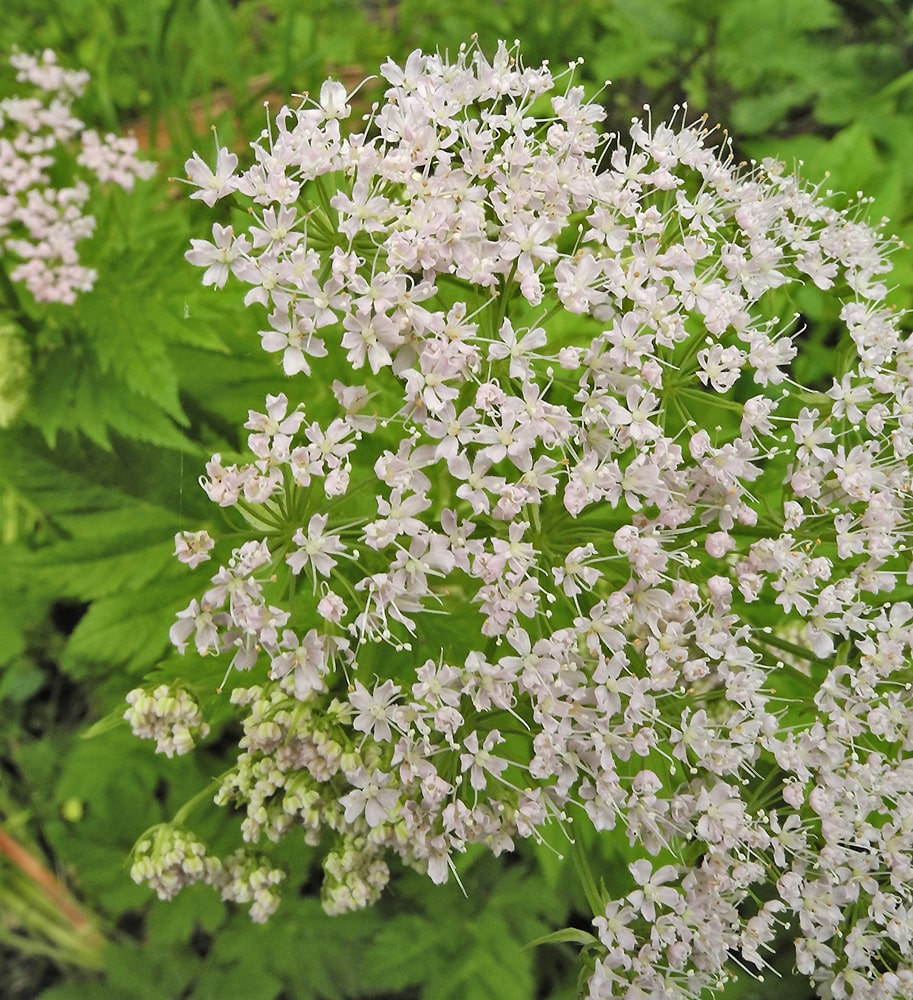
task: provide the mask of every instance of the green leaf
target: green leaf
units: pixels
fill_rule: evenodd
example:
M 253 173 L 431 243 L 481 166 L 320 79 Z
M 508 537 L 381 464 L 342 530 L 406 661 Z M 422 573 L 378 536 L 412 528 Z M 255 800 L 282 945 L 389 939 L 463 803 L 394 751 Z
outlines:
M 68 979 L 41 992 L 38 1000 L 110 1000 L 111 995 L 109 987 L 98 977 L 91 978 L 74 975 Z M 128 996 L 123 1000 L 132 1000 Z M 110 948 L 106 954 L 110 955 Z
M 735 0 L 723 7 L 718 25 L 717 44 L 713 67 L 716 78 L 741 95 L 733 102 L 727 125 L 741 136 L 760 134 L 787 116 L 791 110 L 812 102 L 821 88 L 820 79 L 827 79 L 832 51 L 830 46 L 815 44 L 816 34 L 839 26 L 839 12 L 829 0 L 769 0 L 763 4 L 748 0 Z
M 125 590 L 138 590 L 158 578 L 179 574 L 172 555 L 176 519 L 169 511 L 135 500 L 120 510 L 109 510 L 57 518 L 71 537 L 24 557 L 31 569 L 52 579 L 59 595 L 72 597 L 87 601 L 116 594 Z
M 125 592 L 94 602 L 76 627 L 65 649 L 62 661 L 63 668 L 74 677 L 86 677 L 95 665 L 122 665 L 135 672 L 151 667 L 164 655 L 169 646 L 168 631 L 173 621 L 173 611 L 169 606 L 175 590 L 170 580 L 143 588 L 141 592 Z
M 228 920 L 226 905 L 211 887 L 200 885 L 186 888 L 170 901 L 151 901 L 145 925 L 148 940 L 160 948 L 180 947 L 191 941 L 195 934 L 201 931 L 207 934 L 221 933 Z M 242 921 L 248 919 L 246 915 L 238 914 Z
M 96 738 L 125 725 L 124 713 L 125 709 L 121 705 L 80 733 L 80 738 L 88 740 Z
M 243 997 L 247 1000 L 274 1000 L 282 991 L 282 982 L 264 967 L 267 957 L 259 950 L 251 949 L 249 941 L 243 950 L 237 953 L 235 961 L 228 965 L 207 966 L 199 976 L 195 987 L 187 996 L 189 1000 L 221 1000 L 233 996 Z
M 192 982 L 199 966 L 199 957 L 189 949 L 155 949 L 154 944 L 145 942 L 125 941 L 109 951 L 106 961 L 107 975 L 105 981 L 106 990 L 98 999 L 116 997 L 120 1000 L 161 1000 L 165 997 L 183 997 L 188 984 Z
M 399 991 L 422 981 L 441 960 L 434 957 L 437 951 L 441 936 L 435 925 L 424 917 L 406 913 L 397 916 L 385 922 L 372 943 L 368 958 L 374 981 L 384 990 Z
M 242 950 L 257 951 L 263 955 L 271 972 L 285 983 L 287 992 L 297 1000 L 343 1000 L 363 993 L 365 983 L 373 981 L 373 973 L 364 961 L 367 948 L 381 924 L 380 914 L 373 910 L 331 917 L 324 913 L 315 897 L 294 900 L 294 905 L 284 904 L 271 923 L 264 927 L 252 926 L 244 914 L 218 937 L 213 946 L 213 959 L 225 962 Z
M 526 947 L 531 948 L 544 944 L 557 943 L 574 943 L 582 946 L 591 945 L 596 945 L 600 942 L 597 937 L 587 932 L 577 928 L 565 928 L 539 937 L 529 942 Z
M 149 400 L 179 422 L 185 420 L 178 398 L 178 380 L 159 330 L 163 302 L 151 296 L 136 297 L 143 292 L 135 280 L 124 280 L 106 271 L 92 291 L 79 302 L 79 310 L 100 374 L 110 374 L 124 382 L 131 391 Z
M 46 673 L 37 667 L 26 663 L 21 665 L 15 664 L 10 665 L 0 670 L 0 703 L 8 699 L 15 704 L 24 704 L 43 687 L 46 681 Z
M 68 471 L 58 457 L 13 440 L 0 454 L 0 478 L 19 491 L 44 515 L 50 539 L 32 552 L 21 546 L 10 552 L 9 564 L 16 572 L 55 595 L 93 603 L 72 633 L 60 662 L 74 676 L 85 676 L 96 664 L 123 665 L 137 669 L 151 666 L 168 649 L 168 633 L 174 614 L 198 588 L 196 581 L 172 558 L 173 536 L 180 520 L 167 509 L 102 484 L 89 466 L 84 472 Z
M 9 564 L 10 558 L 17 549 L 8 546 L 4 552 L 6 559 L 4 582 L 0 587 L 3 597 L 0 601 L 0 665 L 10 662 L 24 651 L 26 644 L 26 628 L 34 614 L 26 595 L 18 586 L 9 586 L 13 573 Z M 2 687 L 0 687 L 0 697 L 2 697 Z
M 420 988 L 423 1000 L 480 1000 L 494 996 L 502 1000 L 527 1000 L 535 994 L 534 954 L 527 946 L 530 940 L 541 936 L 549 920 L 564 917 L 562 907 L 538 876 L 521 864 L 507 870 L 490 856 L 473 853 L 460 860 L 461 874 L 468 895 L 464 897 L 456 885 L 435 886 L 420 876 L 411 876 L 398 884 L 399 912 L 387 916 L 373 941 L 366 959 L 376 989 L 397 992 L 413 986 Z
M 23 416 L 34 426 L 39 428 L 48 446 L 54 448 L 60 429 L 68 427 L 69 419 L 76 396 L 82 363 L 80 358 L 67 355 L 66 351 L 58 350 L 47 357 L 36 371 L 28 404 Z

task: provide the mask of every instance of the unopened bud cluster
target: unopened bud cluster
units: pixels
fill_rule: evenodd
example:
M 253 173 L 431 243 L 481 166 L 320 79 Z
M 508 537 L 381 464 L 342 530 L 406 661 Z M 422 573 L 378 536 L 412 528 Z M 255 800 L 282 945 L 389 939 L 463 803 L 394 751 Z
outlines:
M 214 454 L 202 486 L 233 522 L 234 536 L 183 533 L 176 550 L 184 562 L 219 564 L 170 631 L 176 648 L 220 657 L 255 680 L 231 695 L 244 714 L 237 765 L 221 780 L 217 801 L 241 812 L 243 839 L 264 846 L 294 832 L 326 847 L 324 905 L 333 913 L 372 903 L 386 884 L 392 855 L 443 883 L 471 843 L 498 854 L 554 824 L 588 824 L 631 845 L 628 889 L 595 914 L 589 997 L 704 996 L 725 984 L 733 960 L 762 972 L 779 941 L 795 940 L 797 967 L 830 997 L 911 996 L 913 811 L 911 678 L 913 347 L 885 300 L 890 241 L 773 162 L 741 167 L 703 122 L 634 120 L 624 141 L 598 130 L 606 114 L 573 85 L 573 71 L 527 66 L 504 44 L 490 61 L 473 46 L 451 61 L 419 52 L 381 69 L 389 89 L 357 131 L 344 87 L 329 80 L 315 100 L 284 108 L 252 147 L 252 166 L 221 149 L 214 171 L 195 155 L 187 174 L 208 206 L 228 197 L 249 210 L 186 254 L 216 288 L 236 277 L 264 313 L 263 349 L 279 356 L 287 379 L 247 421 L 249 454 L 234 461 Z M 801 334 L 789 298 L 804 284 L 834 298 L 844 341 L 832 379 L 811 387 L 794 379 Z
M 251 919 L 258 923 L 265 922 L 275 911 L 281 899 L 280 887 L 286 877 L 283 871 L 272 866 L 266 856 L 241 849 L 233 853 L 222 862 L 211 884 L 221 893 L 222 900 L 249 905 Z
M 183 829 L 160 825 L 147 832 L 134 848 L 134 859 L 131 869 L 131 876 L 136 883 L 146 882 L 162 900 L 173 898 L 182 888 L 200 881 L 210 883 L 220 869 L 220 862 L 207 856 L 206 845 L 195 835 Z
M 153 690 L 133 689 L 126 697 L 129 706 L 124 715 L 136 737 L 156 740 L 156 752 L 170 756 L 187 754 L 198 742 L 209 734 L 209 727 L 203 718 L 198 702 L 188 690 L 160 685 Z
M 199 882 L 214 887 L 225 901 L 249 905 L 251 920 L 262 923 L 272 915 L 280 901 L 279 887 L 285 878 L 284 872 L 271 866 L 266 858 L 254 852 L 239 850 L 223 861 L 208 855 L 206 845 L 195 835 L 179 827 L 164 823 L 149 830 L 135 846 L 131 876 L 135 882 L 148 884 L 161 899 L 172 899 L 180 889 Z

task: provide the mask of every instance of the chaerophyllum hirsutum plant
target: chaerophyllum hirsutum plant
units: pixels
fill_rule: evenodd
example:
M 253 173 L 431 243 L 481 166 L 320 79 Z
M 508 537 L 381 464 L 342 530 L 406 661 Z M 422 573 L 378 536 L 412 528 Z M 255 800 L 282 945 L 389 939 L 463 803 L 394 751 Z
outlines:
M 587 997 L 699 997 L 721 990 L 740 967 L 763 974 L 775 940 L 795 939 L 795 964 L 824 997 L 913 997 L 913 760 L 911 505 L 913 346 L 885 301 L 891 241 L 861 220 L 864 203 L 843 211 L 776 161 L 739 165 L 719 133 L 681 108 L 668 123 L 635 120 L 623 137 L 602 132 L 604 113 L 565 72 L 522 65 L 518 48 L 501 45 L 490 62 L 474 43 L 450 58 L 414 52 L 403 66 L 384 64 L 385 98 L 356 123 L 341 83 L 283 109 L 254 143 L 248 168 L 222 147 L 213 170 L 195 155 L 187 164 L 193 195 L 224 214 L 186 255 L 209 286 L 247 286 L 244 302 L 263 310 L 262 348 L 282 361 L 275 392 L 247 421 L 249 455 L 211 458 L 200 484 L 225 515 L 226 532 L 182 531 L 175 555 L 210 581 L 177 617 L 170 639 L 245 676 L 230 694 L 244 723 L 236 764 L 219 779 L 215 800 L 240 815 L 244 848 L 220 860 L 178 819 L 141 837 L 132 873 L 166 897 L 202 879 L 264 921 L 277 907 L 283 872 L 269 860 L 269 844 L 291 835 L 325 848 L 323 902 L 329 914 L 367 906 L 380 898 L 395 857 L 439 883 L 458 876 L 456 858 L 477 843 L 498 854 L 561 827 L 570 843 L 586 825 L 631 846 L 627 891 L 612 898 L 592 871 Z M 129 722 L 167 754 L 185 752 L 208 731 L 189 682 L 130 693 Z M 792 299 L 811 284 L 837 302 L 843 344 L 827 384 L 806 387 L 793 379 L 803 328 Z

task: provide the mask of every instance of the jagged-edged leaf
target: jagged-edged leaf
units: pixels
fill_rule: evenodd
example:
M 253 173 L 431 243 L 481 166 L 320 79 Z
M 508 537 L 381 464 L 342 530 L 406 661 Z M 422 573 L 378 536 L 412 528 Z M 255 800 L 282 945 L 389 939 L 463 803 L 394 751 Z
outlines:
M 120 436 L 163 447 L 180 448 L 192 447 L 191 441 L 175 425 L 175 419 L 163 410 L 150 406 L 149 401 L 137 395 L 124 383 L 104 376 L 96 370 L 87 368 L 77 388 L 74 419 L 78 421 L 78 427 L 95 443 L 104 448 L 110 448 L 110 433 L 115 432 Z
M 0 440 L 0 480 L 27 499 L 44 523 L 42 536 L 31 550 L 20 544 L 6 556 L 13 575 L 40 585 L 57 599 L 64 597 L 92 603 L 69 639 L 60 662 L 75 676 L 85 676 L 96 664 L 123 665 L 137 669 L 150 666 L 168 649 L 168 633 L 175 609 L 183 606 L 199 586 L 173 558 L 173 536 L 181 521 L 179 513 L 101 483 L 104 476 L 115 476 L 118 470 L 88 461 L 83 471 L 66 468 L 64 461 L 76 462 L 85 452 L 53 455 L 35 443 L 5 435 Z
M 110 945 L 105 954 L 105 976 L 104 980 L 76 979 L 41 994 L 41 1000 L 113 1000 L 162 1000 L 166 997 L 183 997 L 187 985 L 199 969 L 200 957 L 189 948 L 183 950 L 163 949 L 158 951 L 147 942 L 121 938 Z
M 152 541 L 145 541 L 141 532 L 134 536 L 128 531 L 121 533 L 111 530 L 104 524 L 104 516 L 84 518 L 77 536 L 47 549 L 30 554 L 27 560 L 28 565 L 47 579 L 48 585 L 55 588 L 58 596 L 88 601 L 118 593 L 125 589 L 136 590 L 161 577 L 173 577 L 175 573 L 170 527 L 175 523 L 166 513 L 154 510 L 156 535 Z M 95 537 L 85 532 L 92 520 L 100 521 L 102 530 Z M 129 511 L 137 521 L 143 512 Z
M 62 666 L 75 677 L 86 676 L 96 664 L 121 665 L 136 671 L 153 666 L 169 647 L 168 630 L 174 619 L 170 605 L 174 592 L 172 580 L 144 587 L 141 591 L 127 591 L 93 602 L 71 636 L 62 656 Z
M 424 1000 L 480 1000 L 494 996 L 508 1000 L 527 1000 L 536 993 L 533 949 L 526 948 L 530 940 L 542 936 L 550 919 L 561 919 L 564 915 L 556 898 L 540 877 L 521 864 L 506 870 L 484 854 L 461 875 L 468 895 L 464 897 L 456 885 L 435 886 L 426 879 L 403 880 L 399 912 L 387 918 L 372 943 L 366 958 L 376 990 L 398 991 L 417 986 Z
M 48 446 L 54 448 L 60 429 L 68 429 L 80 378 L 81 360 L 59 349 L 43 359 L 40 367 L 33 377 L 29 400 L 23 415 L 32 425 L 39 428 Z
M 36 375 L 32 392 L 24 417 L 39 429 L 50 447 L 56 447 L 60 432 L 84 434 L 93 443 L 107 450 L 112 448 L 112 434 L 164 447 L 187 448 L 193 446 L 177 425 L 188 422 L 178 407 L 173 414 L 140 395 L 121 379 L 119 373 L 101 371 L 87 353 L 71 354 L 61 350 L 50 355 Z
M 178 379 L 160 332 L 156 313 L 157 303 L 144 303 L 145 309 L 139 310 L 136 302 L 131 302 L 127 291 L 100 283 L 81 305 L 81 312 L 91 336 L 91 347 L 101 374 L 112 374 L 123 381 L 131 391 L 147 399 L 179 422 L 186 421 L 179 402 Z
M 243 997 L 247 1000 L 275 1000 L 282 992 L 282 983 L 268 968 L 268 954 L 261 948 L 251 947 L 250 938 L 257 932 L 248 928 L 245 945 L 235 950 L 230 959 L 218 964 L 208 960 L 195 976 L 191 991 L 184 994 L 188 1000 L 223 1000 L 227 997 Z
M 367 946 L 382 923 L 376 911 L 365 911 L 332 918 L 325 914 L 314 897 L 295 900 L 294 905 L 283 906 L 267 927 L 251 926 L 246 917 L 226 927 L 214 943 L 212 957 L 214 962 L 227 963 L 241 950 L 259 952 L 268 970 L 284 982 L 288 994 L 298 1000 L 339 1000 L 360 995 L 364 983 L 374 978 L 364 960 Z M 270 942 L 268 952 L 257 944 L 261 940 Z
M 378 932 L 371 944 L 368 955 L 373 980 L 381 990 L 399 991 L 433 977 L 438 971 L 436 967 L 442 956 L 435 960 L 442 937 L 440 927 L 425 917 L 414 914 L 404 913 L 387 920 Z
M 189 942 L 197 932 L 213 933 L 225 927 L 228 917 L 225 905 L 217 893 L 209 887 L 200 886 L 197 890 L 182 892 L 165 905 L 151 904 L 146 921 L 146 931 L 150 940 L 154 940 L 160 945 L 180 947 L 182 943 Z M 248 918 L 239 914 L 243 922 Z
M 53 454 L 35 434 L 7 431 L 0 433 L 0 482 L 34 505 L 42 515 L 55 516 L 67 511 L 85 511 L 116 505 L 116 500 L 112 501 L 109 491 L 84 472 L 72 471 L 67 468 L 63 456 Z

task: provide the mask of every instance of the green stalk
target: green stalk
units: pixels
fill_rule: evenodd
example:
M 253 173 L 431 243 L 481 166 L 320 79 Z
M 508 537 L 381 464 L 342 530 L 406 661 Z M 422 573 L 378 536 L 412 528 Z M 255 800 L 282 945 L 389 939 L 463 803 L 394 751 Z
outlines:
M 752 640 L 763 645 L 768 645 L 788 653 L 810 663 L 819 663 L 819 658 L 805 648 L 762 630 L 756 630 L 752 635 Z
M 191 812 L 201 801 L 212 794 L 214 790 L 219 787 L 224 777 L 224 774 L 214 779 L 198 793 L 186 802 L 175 814 L 170 824 L 167 825 L 182 827 L 184 823 Z
M 87 968 L 98 968 L 101 964 L 100 954 L 105 940 L 90 917 L 72 897 L 67 889 L 46 866 L 0 825 L 0 853 L 12 867 L 0 890 L 3 911 L 14 916 L 13 929 L 5 928 L 4 935 L 17 950 L 45 954 L 59 962 L 67 962 Z
M 574 867 L 580 881 L 585 896 L 594 916 L 605 914 L 605 901 L 602 894 L 597 885 L 583 847 L 579 838 L 570 839 L 570 853 Z
M 497 312 L 497 317 L 491 329 L 491 334 L 493 338 L 497 337 L 507 312 L 507 307 L 511 297 L 507 292 L 513 282 L 517 271 L 517 260 L 515 259 L 508 275 L 502 282 L 500 293 L 498 297 Z

